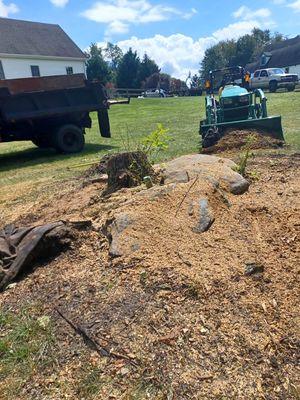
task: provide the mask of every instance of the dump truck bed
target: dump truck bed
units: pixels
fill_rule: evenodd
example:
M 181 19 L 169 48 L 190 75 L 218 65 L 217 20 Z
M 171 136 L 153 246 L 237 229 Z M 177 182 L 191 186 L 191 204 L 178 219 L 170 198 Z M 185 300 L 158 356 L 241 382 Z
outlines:
M 106 91 L 99 82 L 88 82 L 82 74 L 71 75 L 36 78 L 29 78 L 1 81 L 0 86 L 0 142 L 30 140 L 39 147 L 52 147 L 61 152 L 75 152 L 83 150 L 85 128 L 91 128 L 92 122 L 89 113 L 93 111 L 97 111 L 101 136 L 110 138 L 110 130 L 108 114 L 107 110 L 109 106 Z
M 71 75 L 61 75 L 41 77 L 35 77 L 14 79 L 10 79 L 0 80 L 0 93 L 2 88 L 7 88 L 10 94 L 16 94 L 30 92 L 46 91 L 64 89 L 77 88 L 84 87 L 86 78 L 84 74 L 73 74 Z
M 67 88 L 55 90 L 34 91 L 16 94 L 4 93 L 0 94 L 0 117 L 4 123 L 11 123 L 15 121 L 28 120 L 53 117 L 71 113 L 89 112 L 93 111 L 106 110 L 108 106 L 107 98 L 101 84 L 97 83 L 88 83 L 84 86 L 76 88 Z

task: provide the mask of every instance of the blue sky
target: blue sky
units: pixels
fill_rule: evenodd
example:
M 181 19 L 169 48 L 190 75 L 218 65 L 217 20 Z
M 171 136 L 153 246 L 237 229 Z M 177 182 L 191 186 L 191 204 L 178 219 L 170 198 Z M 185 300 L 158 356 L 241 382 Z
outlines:
M 77 44 L 80 48 L 85 49 L 92 42 L 96 42 L 103 46 L 107 40 L 117 44 L 125 51 L 131 46 L 141 57 L 145 52 L 157 62 L 163 71 L 184 79 L 190 70 L 193 72 L 197 71 L 205 49 L 223 39 L 236 38 L 251 31 L 255 27 L 281 32 L 289 37 L 293 37 L 300 33 L 300 0 L 254 0 L 250 1 L 236 0 L 184 0 L 80 0 L 0 0 L 0 16 L 12 18 L 59 24 Z

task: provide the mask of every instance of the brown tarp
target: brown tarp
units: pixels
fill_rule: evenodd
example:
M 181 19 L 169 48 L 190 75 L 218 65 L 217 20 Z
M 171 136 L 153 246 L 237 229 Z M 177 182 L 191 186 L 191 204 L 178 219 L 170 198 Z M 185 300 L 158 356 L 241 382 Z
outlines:
M 43 250 L 40 245 L 45 236 L 53 230 L 59 231 L 63 229 L 66 237 L 67 236 L 67 232 L 64 221 L 55 222 L 35 227 L 17 227 L 13 224 L 8 225 L 0 230 L 0 290 L 2 290 L 22 271 L 33 263 Z M 53 234 L 49 240 L 56 242 Z M 44 248 L 45 252 L 49 249 L 49 245 Z M 39 245 L 39 253 L 36 252 Z M 49 254 L 43 254 L 44 258 Z

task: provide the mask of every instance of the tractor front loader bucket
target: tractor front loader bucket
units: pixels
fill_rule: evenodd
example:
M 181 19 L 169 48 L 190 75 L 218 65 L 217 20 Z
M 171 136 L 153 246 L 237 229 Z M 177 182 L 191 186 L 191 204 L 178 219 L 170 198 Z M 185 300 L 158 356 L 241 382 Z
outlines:
M 270 116 L 270 117 L 227 122 L 208 125 L 202 122 L 200 128 L 202 139 L 206 139 L 206 133 L 209 132 L 210 139 L 206 140 L 202 140 L 202 147 L 208 147 L 212 145 L 218 141 L 225 133 L 227 129 L 238 130 L 255 129 L 259 134 L 272 137 L 272 138 L 284 141 L 283 132 L 281 122 L 281 116 Z M 213 131 L 215 131 L 216 138 L 212 138 L 211 135 L 213 135 Z
M 284 139 L 281 121 L 281 116 L 270 116 L 270 117 L 254 119 L 250 119 L 242 121 L 235 121 L 228 123 L 227 128 L 232 128 L 243 129 L 252 128 L 257 130 L 259 134 L 266 135 L 276 139 L 284 141 Z

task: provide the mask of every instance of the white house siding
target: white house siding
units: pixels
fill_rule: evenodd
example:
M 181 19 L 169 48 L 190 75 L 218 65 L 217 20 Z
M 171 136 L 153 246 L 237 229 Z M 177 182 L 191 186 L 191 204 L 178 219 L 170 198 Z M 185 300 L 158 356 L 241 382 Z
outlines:
M 31 67 L 32 65 L 39 66 L 40 76 L 65 75 L 66 73 L 66 67 L 73 67 L 73 73 L 85 73 L 85 63 L 83 60 L 59 59 L 51 59 L 27 58 L 23 58 L 9 57 L 0 55 L 0 59 L 4 70 L 5 79 L 11 79 L 32 77 Z
M 289 73 L 294 74 L 298 74 L 298 75 L 300 79 L 300 64 L 297 65 L 293 66 L 291 66 L 287 67 L 289 68 Z

